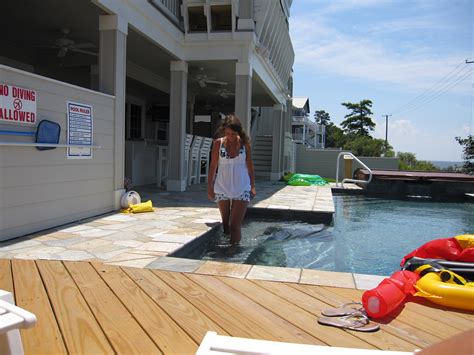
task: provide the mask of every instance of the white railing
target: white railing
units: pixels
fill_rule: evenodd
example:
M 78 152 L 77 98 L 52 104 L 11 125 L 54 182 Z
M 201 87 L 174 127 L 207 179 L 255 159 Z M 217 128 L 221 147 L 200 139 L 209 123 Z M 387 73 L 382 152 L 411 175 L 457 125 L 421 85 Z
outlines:
M 339 153 L 337 158 L 336 179 L 336 187 L 340 186 L 339 185 L 339 169 L 340 157 L 345 155 L 349 155 L 365 168 L 369 173 L 369 177 L 368 180 L 347 179 L 347 178 L 342 180 L 341 185 L 343 189 L 344 187 L 344 183 L 346 182 L 350 182 L 368 184 L 372 179 L 372 171 L 360 160 L 350 152 L 342 152 L 340 153 Z
M 182 0 L 148 0 L 153 6 L 161 12 L 171 21 L 183 30 L 182 20 L 180 11 L 182 3 Z
M 256 51 L 271 64 L 280 80 L 283 87 L 287 87 L 291 72 L 295 56 L 289 32 L 287 17 L 285 13 L 285 9 L 289 11 L 290 1 L 284 0 L 282 6 L 281 0 L 255 0 L 254 5 L 254 17 L 256 25 L 255 30 L 259 44 Z

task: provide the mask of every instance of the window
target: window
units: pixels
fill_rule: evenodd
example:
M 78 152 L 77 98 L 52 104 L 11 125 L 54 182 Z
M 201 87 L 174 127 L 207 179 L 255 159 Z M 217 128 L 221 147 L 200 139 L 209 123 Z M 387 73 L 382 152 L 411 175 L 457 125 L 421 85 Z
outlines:
M 130 138 L 133 139 L 137 139 L 142 138 L 142 107 L 138 105 L 131 104 L 130 107 Z
M 189 32 L 207 32 L 207 23 L 206 18 L 204 12 L 204 6 L 190 6 L 192 7 L 188 7 L 188 16 L 189 28 Z
M 211 7 L 211 23 L 212 31 L 232 31 L 232 13 L 231 9 L 232 9 L 231 5 L 215 5 Z
M 142 105 L 134 104 L 130 103 L 126 103 L 125 119 L 126 139 L 140 139 L 144 138 L 144 124 L 143 109 Z

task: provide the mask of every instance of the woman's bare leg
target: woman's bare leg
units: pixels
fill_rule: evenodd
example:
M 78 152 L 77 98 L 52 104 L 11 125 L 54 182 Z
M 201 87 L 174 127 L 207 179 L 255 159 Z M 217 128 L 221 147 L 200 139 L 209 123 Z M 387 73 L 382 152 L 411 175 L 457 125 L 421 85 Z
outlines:
M 222 220 L 224 234 L 230 234 L 229 226 L 230 212 L 231 201 L 229 200 L 222 200 L 217 203 L 218 205 Z
M 230 218 L 229 223 L 231 239 L 231 244 L 238 244 L 241 239 L 241 228 L 243 220 L 245 216 L 246 210 L 249 202 L 245 201 L 237 200 L 232 200 L 232 206 L 230 214 Z

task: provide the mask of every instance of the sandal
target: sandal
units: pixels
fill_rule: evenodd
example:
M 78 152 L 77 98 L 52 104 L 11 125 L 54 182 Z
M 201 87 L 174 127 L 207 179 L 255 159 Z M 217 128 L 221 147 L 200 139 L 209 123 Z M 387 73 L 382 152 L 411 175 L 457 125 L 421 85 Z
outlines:
M 343 316 L 350 315 L 356 313 L 361 313 L 365 315 L 366 315 L 365 309 L 363 308 L 362 303 L 358 302 L 348 302 L 350 303 L 346 303 L 339 307 L 335 308 L 330 308 L 324 309 L 320 312 L 324 316 L 332 317 L 339 316 Z
M 369 320 L 367 316 L 361 313 L 354 313 L 349 315 L 341 317 L 322 317 L 318 318 L 318 323 L 323 325 L 327 325 L 345 329 L 364 332 L 373 332 L 379 330 L 380 326 L 377 324 L 369 324 Z

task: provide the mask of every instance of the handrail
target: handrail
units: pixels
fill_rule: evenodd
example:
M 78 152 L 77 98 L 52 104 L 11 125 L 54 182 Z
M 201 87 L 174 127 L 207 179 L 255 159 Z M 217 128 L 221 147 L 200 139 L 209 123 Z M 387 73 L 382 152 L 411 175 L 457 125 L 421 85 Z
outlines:
M 33 147 L 37 147 L 66 148 L 86 148 L 99 149 L 102 147 L 100 146 L 92 145 L 88 145 L 66 144 L 57 144 L 41 143 L 13 142 L 1 142 L 0 140 L 0 146 L 18 146 Z
M 369 172 L 369 176 L 368 180 L 347 179 L 343 179 L 341 183 L 342 188 L 344 188 L 344 183 L 346 182 L 350 182 L 368 184 L 372 179 L 372 171 L 360 160 L 353 154 L 350 152 L 342 152 L 340 153 L 339 153 L 337 158 L 336 177 L 336 187 L 340 186 L 339 185 L 339 167 L 340 157 L 343 155 L 349 155 L 351 156 Z

